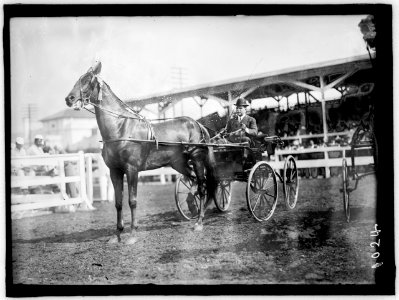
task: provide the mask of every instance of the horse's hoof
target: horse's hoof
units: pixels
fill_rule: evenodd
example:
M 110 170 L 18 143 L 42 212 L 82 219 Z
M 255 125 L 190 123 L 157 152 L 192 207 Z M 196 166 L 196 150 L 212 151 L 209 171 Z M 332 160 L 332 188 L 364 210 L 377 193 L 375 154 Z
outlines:
M 108 242 L 110 244 L 114 244 L 119 242 L 121 240 L 116 236 L 112 237 Z
M 202 224 L 198 224 L 196 223 L 194 227 L 194 231 L 202 231 L 203 229 L 203 225 Z
M 137 238 L 135 237 L 131 237 L 127 239 L 125 243 L 125 244 L 130 245 L 132 245 L 136 243 L 137 242 Z

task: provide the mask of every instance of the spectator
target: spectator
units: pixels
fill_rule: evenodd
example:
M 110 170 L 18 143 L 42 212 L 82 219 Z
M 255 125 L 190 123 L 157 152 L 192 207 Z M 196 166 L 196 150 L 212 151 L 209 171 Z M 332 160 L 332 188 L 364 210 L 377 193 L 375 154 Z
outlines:
M 34 140 L 34 144 L 28 149 L 27 154 L 28 155 L 40 155 L 44 154 L 43 147 L 44 147 L 44 143 L 43 136 L 41 135 L 36 135 Z
M 26 152 L 24 148 L 23 149 L 24 142 L 23 138 L 19 137 L 17 137 L 15 141 L 15 146 L 11 151 L 11 157 L 17 157 L 26 156 Z M 24 176 L 25 175 L 24 173 L 23 166 L 22 164 L 13 162 L 12 165 L 12 175 L 20 176 Z
M 24 148 L 23 147 L 24 143 L 24 139 L 20 137 L 17 137 L 15 141 L 15 148 L 12 149 L 11 154 L 12 157 L 19 157 L 26 156 L 26 152 Z M 11 168 L 12 166 L 12 175 L 15 176 L 25 176 L 24 168 L 22 164 L 18 162 L 13 162 Z M 28 192 L 28 186 L 24 186 L 20 188 L 15 188 L 14 191 L 19 192 L 20 190 L 25 194 L 29 193 Z
M 311 140 L 310 139 L 308 148 L 317 148 L 317 144 L 316 146 L 313 140 Z
M 43 136 L 39 134 L 35 136 L 34 140 L 34 144 L 30 147 L 29 148 L 27 152 L 27 155 L 33 156 L 38 155 L 44 155 L 45 153 L 43 149 L 44 147 L 44 141 Z M 34 173 L 34 175 L 39 176 L 37 175 L 46 176 L 54 176 L 54 168 L 50 169 L 46 166 L 42 165 L 38 165 L 36 166 L 32 166 L 32 169 Z
M 56 145 L 54 147 L 54 154 L 65 154 L 65 150 L 62 149 L 64 148 L 60 147 L 62 146 Z
M 23 147 L 24 143 L 24 139 L 20 137 L 17 137 L 15 141 L 15 148 L 13 148 L 11 152 L 11 156 L 15 157 L 18 156 L 26 156 L 26 152 L 24 148 Z
M 335 146 L 336 146 L 336 142 L 335 139 L 331 139 L 329 143 L 328 142 L 328 146 L 332 147 Z
M 335 141 L 335 142 L 337 146 L 341 146 L 342 140 L 340 136 L 336 136 Z
M 54 151 L 52 147 L 51 146 L 47 146 L 47 145 L 43 147 L 43 152 L 46 153 L 50 154 L 54 154 Z
M 299 140 L 295 140 L 293 141 L 293 145 L 292 149 L 295 150 L 299 149 L 300 145 L 300 144 Z

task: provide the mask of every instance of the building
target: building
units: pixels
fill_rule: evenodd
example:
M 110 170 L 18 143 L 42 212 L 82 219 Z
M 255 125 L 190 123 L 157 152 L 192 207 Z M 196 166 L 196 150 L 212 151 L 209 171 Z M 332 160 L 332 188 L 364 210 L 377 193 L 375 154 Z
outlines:
M 42 122 L 43 126 L 42 134 L 50 145 L 59 145 L 66 149 L 73 148 L 73 145 L 78 143 L 87 138 L 98 135 L 98 128 L 95 115 L 85 110 L 78 111 L 71 109 L 66 109 L 57 113 L 44 118 L 40 120 Z M 99 141 L 102 138 L 98 138 Z

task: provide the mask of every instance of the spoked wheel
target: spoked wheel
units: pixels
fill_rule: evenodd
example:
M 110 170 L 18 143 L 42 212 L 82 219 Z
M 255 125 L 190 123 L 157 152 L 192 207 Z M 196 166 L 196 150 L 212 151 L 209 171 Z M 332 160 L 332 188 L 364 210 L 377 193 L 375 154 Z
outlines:
M 177 207 L 180 213 L 185 219 L 189 220 L 197 218 L 198 216 L 200 204 L 200 200 L 199 196 L 197 192 L 197 183 L 194 181 L 180 174 L 176 181 L 175 192 L 175 199 Z
M 295 160 L 293 156 L 290 155 L 285 159 L 284 170 L 283 186 L 285 202 L 287 209 L 293 209 L 297 203 L 299 186 L 298 177 L 298 172 Z
M 216 206 L 219 211 L 223 212 L 227 211 L 231 202 L 231 181 L 227 180 L 222 180 L 218 182 L 218 184 L 216 194 L 216 196 L 214 200 Z
M 372 145 L 373 153 L 374 163 L 374 167 L 375 171 L 377 171 L 378 165 L 378 146 L 376 137 L 374 132 L 373 130 L 371 135 L 372 141 Z
M 258 161 L 251 170 L 248 178 L 246 194 L 247 200 L 248 208 L 252 215 L 260 222 L 268 220 L 272 216 L 277 204 L 278 190 L 276 175 L 270 165 L 263 161 Z
M 348 223 L 350 220 L 350 210 L 349 191 L 349 182 L 348 173 L 347 162 L 345 158 L 344 158 L 342 162 L 342 183 L 343 201 L 344 209 L 346 220 Z

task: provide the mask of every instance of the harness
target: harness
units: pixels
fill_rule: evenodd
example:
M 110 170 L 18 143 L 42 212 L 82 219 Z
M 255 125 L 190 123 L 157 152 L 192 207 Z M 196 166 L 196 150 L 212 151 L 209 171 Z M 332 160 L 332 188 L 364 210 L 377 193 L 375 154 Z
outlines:
M 155 142 L 156 148 L 157 150 L 159 147 L 159 142 L 155 134 L 153 126 L 150 122 L 152 120 L 148 120 L 143 116 L 133 110 L 125 103 L 121 100 L 117 99 L 119 103 L 130 115 L 126 115 L 112 111 L 97 104 L 92 102 L 90 99 L 92 96 L 94 90 L 94 86 L 88 97 L 83 90 L 82 81 L 82 77 L 86 75 L 87 73 L 79 77 L 79 84 L 80 94 L 82 101 L 82 107 L 86 110 L 94 114 L 96 113 L 90 110 L 85 107 L 86 105 L 90 104 L 108 114 L 116 118 L 135 119 L 144 122 L 148 130 L 147 131 L 147 142 Z M 92 76 L 91 82 L 92 84 L 96 78 L 99 87 L 98 98 L 99 102 L 101 102 L 103 97 L 103 89 L 104 83 L 107 87 L 107 85 L 102 79 L 91 70 L 89 72 Z M 102 142 L 107 143 L 121 141 L 133 141 L 142 142 L 146 140 L 139 140 L 133 139 L 129 137 L 128 139 L 125 138 L 108 140 Z M 204 130 L 200 123 L 195 120 L 200 129 L 201 133 L 201 139 L 199 143 L 205 142 L 205 135 Z M 164 120 L 166 119 L 155 119 L 152 121 Z

